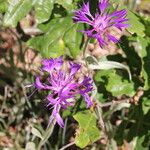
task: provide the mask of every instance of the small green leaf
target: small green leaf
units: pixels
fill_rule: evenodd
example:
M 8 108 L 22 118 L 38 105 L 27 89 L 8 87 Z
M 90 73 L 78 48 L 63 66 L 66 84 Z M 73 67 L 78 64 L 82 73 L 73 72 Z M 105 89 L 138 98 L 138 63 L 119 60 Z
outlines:
M 97 128 L 96 123 L 96 118 L 93 113 L 87 110 L 87 111 L 78 112 L 78 113 L 73 116 L 75 120 L 77 120 L 79 124 L 79 130 L 76 134 L 75 140 L 75 144 L 81 148 L 83 148 L 87 146 L 89 144 L 91 144 L 100 138 L 100 130 Z
M 36 150 L 36 147 L 34 142 L 28 142 L 26 145 L 25 150 Z
M 145 32 L 145 28 L 144 25 L 140 22 L 140 18 L 135 14 L 131 11 L 128 11 L 128 15 L 127 16 L 129 19 L 129 27 L 126 29 L 132 34 L 136 33 L 138 35 L 142 37 L 145 35 L 144 30 Z
M 48 20 L 49 19 L 52 12 L 53 7 L 54 3 L 54 0 L 38 0 L 35 5 L 35 17 L 37 21 L 38 24 L 39 22 L 39 24 L 44 22 Z
M 44 139 L 43 138 L 39 130 L 33 127 L 32 127 L 31 131 L 33 135 L 34 135 L 40 138 L 40 139 Z
M 142 100 L 142 108 L 144 115 L 148 113 L 150 110 L 150 98 L 144 97 Z

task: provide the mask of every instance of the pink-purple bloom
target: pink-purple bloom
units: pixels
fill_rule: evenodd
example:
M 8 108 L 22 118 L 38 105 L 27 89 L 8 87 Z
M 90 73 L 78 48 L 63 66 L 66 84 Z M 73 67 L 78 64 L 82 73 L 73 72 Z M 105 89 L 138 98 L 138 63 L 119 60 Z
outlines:
M 92 80 L 91 78 L 86 76 L 85 75 L 83 79 L 77 79 L 75 76 L 79 69 L 80 69 L 80 65 L 76 63 L 70 62 L 70 66 L 69 71 L 64 70 L 63 67 L 63 63 L 62 56 L 58 58 L 44 59 L 42 63 L 41 71 L 45 74 L 46 72 L 47 76 L 45 80 L 46 81 L 42 81 L 42 76 L 37 76 L 35 80 L 34 86 L 39 90 L 47 90 L 49 93 L 46 98 L 48 103 L 47 106 L 53 108 L 51 117 L 50 118 L 50 124 L 53 118 L 55 118 L 58 124 L 62 127 L 64 127 L 64 123 L 59 113 L 61 108 L 65 109 L 69 106 L 73 106 L 75 102 L 76 95 L 79 94 L 83 97 L 87 105 L 87 107 L 89 107 L 93 104 L 89 95 L 93 88 L 92 84 Z
M 75 15 L 73 18 L 74 22 L 78 22 L 85 23 L 91 26 L 91 28 L 90 29 L 85 31 L 85 30 L 80 32 L 86 33 L 88 37 L 95 38 L 98 40 L 100 46 L 103 47 L 103 46 L 108 44 L 109 41 L 111 41 L 115 43 L 119 42 L 119 39 L 118 39 L 113 35 L 110 33 L 111 27 L 114 27 L 122 31 L 124 29 L 128 27 L 128 25 L 126 22 L 129 20 L 126 18 L 127 14 L 127 10 L 123 9 L 124 10 L 117 10 L 118 7 L 112 12 L 110 14 L 109 5 L 110 7 L 109 0 L 101 0 L 98 5 L 98 10 L 93 16 L 90 11 L 89 2 L 88 3 L 84 3 L 81 9 L 76 11 L 75 10 Z

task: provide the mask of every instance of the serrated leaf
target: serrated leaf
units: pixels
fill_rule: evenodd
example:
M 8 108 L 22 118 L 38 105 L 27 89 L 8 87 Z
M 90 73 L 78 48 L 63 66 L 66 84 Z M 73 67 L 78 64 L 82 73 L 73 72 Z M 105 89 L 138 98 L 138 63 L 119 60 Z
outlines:
M 40 138 L 40 139 L 44 139 L 43 138 L 39 130 L 33 127 L 32 127 L 31 131 L 33 135 L 34 135 Z
M 38 0 L 35 5 L 35 17 L 37 21 L 38 24 L 39 22 L 39 24 L 44 22 L 48 20 L 49 19 L 52 12 L 53 7 L 54 3 L 55 0 Z
M 35 4 L 36 0 L 12 0 L 10 3 L 10 4 L 6 13 L 4 16 L 4 26 L 9 26 L 16 27 L 18 22 L 29 12 L 34 4 Z
M 91 144 L 100 138 L 100 132 L 96 125 L 96 118 L 93 113 L 87 110 L 87 111 L 78 112 L 78 113 L 73 116 L 75 120 L 79 123 L 79 130 L 76 135 L 75 139 L 75 143 L 78 147 L 83 148 L 87 146 L 89 144 Z
M 132 34 L 136 33 L 138 35 L 142 37 L 145 35 L 144 30 L 145 32 L 145 27 L 144 26 L 140 20 L 140 18 L 135 14 L 131 11 L 128 11 L 127 17 L 129 18 L 129 27 L 126 29 Z

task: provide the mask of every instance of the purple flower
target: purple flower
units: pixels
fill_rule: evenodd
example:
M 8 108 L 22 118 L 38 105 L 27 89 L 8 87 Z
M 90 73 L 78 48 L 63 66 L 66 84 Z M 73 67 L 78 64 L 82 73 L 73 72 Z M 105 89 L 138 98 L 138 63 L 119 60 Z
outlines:
M 42 73 L 47 72 L 48 77 L 46 78 L 45 82 L 42 81 L 42 77 L 41 76 L 37 76 L 35 80 L 34 86 L 39 90 L 45 90 L 49 91 L 49 93 L 46 98 L 48 102 L 47 106 L 53 108 L 52 114 L 50 118 L 50 123 L 54 117 L 55 118 L 58 124 L 62 127 L 64 127 L 64 124 L 59 112 L 61 108 L 66 109 L 70 106 L 73 106 L 75 102 L 76 95 L 79 94 L 83 97 L 87 105 L 89 108 L 92 104 L 91 98 L 90 98 L 89 94 L 93 89 L 92 82 L 92 78 L 88 77 L 85 76 L 83 80 L 79 79 L 76 79 L 75 76 L 79 69 L 80 69 L 80 65 L 76 63 L 70 62 L 70 66 L 69 71 L 67 71 L 62 68 L 63 64 L 62 57 L 58 57 L 60 58 L 50 59 L 44 59 L 42 63 L 43 65 L 41 69 Z
M 88 24 L 92 27 L 88 30 L 83 30 L 80 32 L 86 33 L 88 37 L 95 38 L 98 40 L 100 46 L 103 47 L 103 46 L 108 44 L 109 41 L 111 41 L 115 43 L 119 42 L 119 39 L 118 39 L 110 33 L 111 28 L 114 27 L 122 31 L 124 29 L 128 27 L 128 24 L 124 23 L 128 21 L 127 17 L 126 19 L 127 14 L 127 10 L 123 9 L 124 10 L 117 10 L 117 6 L 116 9 L 112 12 L 110 13 L 108 9 L 109 5 L 110 7 L 109 0 L 101 0 L 98 5 L 98 11 L 93 15 L 90 13 L 89 2 L 85 4 L 85 2 L 83 5 L 81 9 L 76 11 L 75 10 L 75 15 L 73 18 L 74 22 L 79 22 Z

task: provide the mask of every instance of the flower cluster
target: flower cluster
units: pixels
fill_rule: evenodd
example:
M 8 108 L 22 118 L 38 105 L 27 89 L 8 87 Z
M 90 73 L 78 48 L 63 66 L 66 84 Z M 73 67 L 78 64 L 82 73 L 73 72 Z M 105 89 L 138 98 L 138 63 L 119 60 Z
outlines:
M 109 41 L 111 41 L 115 43 L 119 42 L 119 39 L 118 39 L 113 35 L 110 33 L 111 28 L 114 27 L 122 31 L 122 29 L 124 29 L 129 26 L 125 22 L 129 20 L 126 18 L 127 14 L 127 10 L 123 9 L 124 10 L 117 10 L 117 6 L 116 9 L 112 12 L 110 14 L 110 10 L 108 9 L 110 5 L 109 2 L 109 0 L 101 0 L 98 5 L 98 11 L 93 15 L 91 14 L 89 6 L 89 3 L 84 3 L 81 9 L 76 11 L 75 10 L 75 15 L 72 19 L 76 22 L 80 22 L 88 24 L 91 26 L 91 29 L 84 31 L 83 30 L 80 32 L 86 33 L 88 37 L 95 38 L 98 40 L 100 46 L 103 47 L 103 46 L 108 44 Z
M 87 105 L 87 107 L 89 107 L 93 104 L 88 93 L 92 91 L 92 80 L 91 78 L 86 76 L 81 80 L 77 80 L 75 77 L 75 76 L 77 72 L 80 68 L 80 65 L 76 63 L 70 62 L 70 66 L 69 71 L 64 70 L 63 67 L 63 62 L 62 57 L 58 57 L 60 58 L 50 59 L 44 59 L 42 63 L 43 65 L 41 69 L 41 70 L 43 73 L 47 73 L 48 75 L 45 82 L 42 81 L 42 77 L 37 75 L 34 85 L 38 90 L 48 90 L 50 93 L 46 98 L 48 102 L 47 106 L 49 107 L 50 105 L 53 109 L 52 114 L 50 118 L 50 123 L 52 119 L 55 118 L 58 124 L 62 127 L 64 127 L 64 124 L 62 119 L 59 114 L 60 108 L 66 109 L 69 105 L 70 106 L 74 105 L 76 95 L 78 94 L 82 95 Z

